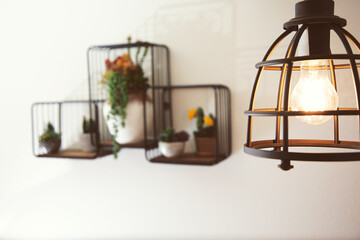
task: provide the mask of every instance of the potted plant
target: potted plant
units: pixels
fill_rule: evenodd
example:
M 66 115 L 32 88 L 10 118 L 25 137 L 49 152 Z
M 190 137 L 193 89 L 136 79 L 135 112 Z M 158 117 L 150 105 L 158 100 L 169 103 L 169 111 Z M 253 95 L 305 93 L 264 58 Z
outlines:
M 83 117 L 83 122 L 82 124 L 83 132 L 84 133 L 80 134 L 80 143 L 82 151 L 87 152 L 93 152 L 96 150 L 96 146 L 95 145 L 93 140 L 92 142 L 92 137 L 95 136 L 96 131 L 96 127 L 95 122 L 90 118 L 88 121 L 84 115 Z
M 159 149 L 162 154 L 166 157 L 174 157 L 182 154 L 184 150 L 185 144 L 185 143 L 189 138 L 189 136 L 187 132 L 183 131 L 177 132 L 172 128 L 166 128 L 165 130 L 160 133 Z
M 101 82 L 106 87 L 108 94 L 108 99 L 104 106 L 103 111 L 109 131 L 112 136 L 113 142 L 113 148 L 114 156 L 117 157 L 117 153 L 120 149 L 119 144 L 124 144 L 142 142 L 144 134 L 143 121 L 143 103 L 144 93 L 148 86 L 148 78 L 144 76 L 144 72 L 142 66 L 147 55 L 148 51 L 148 46 L 141 45 L 136 48 L 135 62 L 131 57 L 130 52 L 130 47 L 128 47 L 127 52 L 116 58 L 112 61 L 108 59 L 105 61 L 106 71 Z M 146 96 L 146 104 L 148 104 L 149 100 Z M 130 45 L 131 39 L 129 36 L 128 42 Z
M 202 156 L 216 156 L 216 134 L 215 117 L 210 113 L 209 116 L 204 115 L 203 109 L 200 106 L 196 109 L 190 109 L 188 113 L 188 119 L 190 120 L 196 118 L 197 131 L 194 131 L 195 141 L 197 151 L 197 155 Z
M 45 148 L 47 153 L 54 153 L 58 151 L 61 145 L 61 137 L 60 133 L 55 132 L 54 127 L 50 122 L 48 122 L 47 127 L 42 135 L 39 136 L 39 145 L 41 148 Z

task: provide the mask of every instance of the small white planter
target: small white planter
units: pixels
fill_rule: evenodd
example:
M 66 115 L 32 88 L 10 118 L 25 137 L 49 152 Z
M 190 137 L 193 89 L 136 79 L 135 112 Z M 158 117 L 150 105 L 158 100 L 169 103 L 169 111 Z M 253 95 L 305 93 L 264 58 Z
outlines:
M 119 116 L 111 116 L 108 120 L 107 117 L 110 112 L 111 108 L 109 103 L 105 102 L 103 109 L 103 114 L 106 121 L 107 126 L 111 135 L 115 135 L 115 131 L 114 124 L 118 130 L 115 140 L 120 144 L 138 143 L 144 140 L 144 122 L 143 113 L 144 109 L 142 101 L 130 101 L 126 108 L 126 112 L 125 127 L 121 127 L 121 120 Z M 146 102 L 147 106 L 147 112 L 150 108 L 152 103 Z M 151 118 L 147 122 L 148 126 L 152 124 L 152 115 Z
M 89 133 L 82 133 L 80 136 L 80 142 L 81 150 L 84 152 L 92 152 L 96 151 L 96 146 L 92 144 L 91 139 L 91 134 Z
M 159 149 L 162 154 L 166 157 L 174 157 L 182 154 L 184 150 L 185 142 L 159 142 Z

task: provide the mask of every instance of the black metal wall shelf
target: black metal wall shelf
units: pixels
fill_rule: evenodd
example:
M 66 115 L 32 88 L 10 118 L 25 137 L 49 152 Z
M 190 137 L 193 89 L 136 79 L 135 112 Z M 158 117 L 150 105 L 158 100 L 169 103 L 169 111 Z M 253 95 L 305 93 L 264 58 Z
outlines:
M 98 124 L 98 102 L 94 101 L 63 101 L 61 102 L 42 102 L 34 103 L 31 110 L 32 122 L 32 142 L 33 154 L 37 157 L 67 158 L 84 159 L 94 159 L 99 156 L 109 154 L 112 152 L 107 152 L 98 148 L 99 136 L 97 124 Z M 39 137 L 44 131 L 48 122 L 52 123 L 54 125 L 55 131 L 61 133 L 61 146 L 60 150 L 54 153 L 48 153 L 39 143 Z M 91 143 L 94 149 L 92 151 L 86 152 L 81 150 L 80 142 L 79 138 L 82 131 L 82 117 L 85 116 L 94 120 L 96 128 L 96 132 L 91 134 Z
M 89 48 L 87 53 L 88 71 L 89 95 L 90 101 L 98 101 L 99 123 L 99 148 L 104 151 L 112 151 L 113 146 L 112 141 L 112 137 L 106 125 L 106 122 L 102 114 L 104 105 L 107 98 L 107 93 L 105 88 L 100 83 L 101 80 L 106 69 L 105 62 L 108 59 L 113 60 L 117 57 L 129 52 L 133 56 L 135 55 L 138 48 L 141 47 L 148 47 L 148 53 L 143 64 L 144 75 L 149 78 L 148 82 L 150 86 L 170 86 L 171 82 L 170 71 L 170 53 L 168 47 L 164 45 L 157 44 L 146 42 L 136 42 L 138 43 L 93 46 Z M 120 148 L 145 148 L 145 141 L 142 142 L 124 144 L 120 144 Z
M 231 153 L 231 106 L 230 91 L 226 86 L 220 85 L 180 85 L 178 86 L 157 86 L 149 88 L 147 92 L 152 91 L 153 103 L 152 109 L 144 108 L 144 117 L 148 119 L 149 113 L 153 113 L 153 128 L 150 129 L 145 126 L 145 156 L 150 162 L 165 163 L 187 164 L 206 165 L 214 165 L 227 158 Z M 193 108 L 199 107 L 200 103 L 193 100 L 200 101 L 205 99 L 197 97 L 196 99 L 191 98 L 192 90 L 203 92 L 206 91 L 207 98 L 205 100 L 210 99 L 209 104 L 213 108 L 216 120 L 215 122 L 216 130 L 216 155 L 212 157 L 200 156 L 193 151 L 185 151 L 185 153 L 179 156 L 170 158 L 163 156 L 160 152 L 157 140 L 161 131 L 168 127 L 173 127 L 178 131 L 183 129 L 184 126 L 188 127 L 195 126 L 194 120 L 186 120 L 189 122 L 184 122 L 187 114 L 187 105 Z M 175 126 L 181 121 L 183 126 L 180 130 Z M 181 96 L 181 91 L 183 94 L 185 89 L 187 94 L 191 95 L 187 97 Z M 204 108 L 204 112 L 209 112 L 209 108 Z
M 213 165 L 227 158 L 231 152 L 231 117 L 230 90 L 224 85 L 189 85 L 171 86 L 169 50 L 166 46 L 145 42 L 130 44 L 108 45 L 90 47 L 87 53 L 88 69 L 89 101 L 38 102 L 32 105 L 32 138 L 33 154 L 38 157 L 72 158 L 79 159 L 92 159 L 111 154 L 113 150 L 112 137 L 107 126 L 103 112 L 107 96 L 106 90 L 100 83 L 106 69 L 105 62 L 108 58 L 111 61 L 125 53 L 135 53 L 139 47 L 148 47 L 149 52 L 143 65 L 145 76 L 149 78 L 149 88 L 144 92 L 144 96 L 149 96 L 150 102 L 150 108 L 144 99 L 143 104 L 143 118 L 144 132 L 144 140 L 134 143 L 120 144 L 120 148 L 143 148 L 147 159 L 152 162 L 188 164 Z M 216 155 L 209 157 L 199 156 L 194 152 L 187 152 L 176 158 L 167 158 L 161 155 L 158 148 L 158 133 L 167 127 L 174 127 L 178 119 L 175 115 L 177 110 L 172 99 L 178 100 L 177 92 L 194 89 L 203 92 L 208 92 L 216 119 Z M 48 122 L 52 122 L 56 131 L 61 133 L 61 147 L 59 151 L 54 153 L 48 153 L 44 147 L 39 144 L 39 138 Z M 83 115 L 94 120 L 96 125 L 96 132 L 91 134 L 91 140 L 94 150 L 90 152 L 84 152 L 78 147 Z M 188 126 L 194 123 L 189 121 Z M 196 108 L 198 104 L 191 106 Z

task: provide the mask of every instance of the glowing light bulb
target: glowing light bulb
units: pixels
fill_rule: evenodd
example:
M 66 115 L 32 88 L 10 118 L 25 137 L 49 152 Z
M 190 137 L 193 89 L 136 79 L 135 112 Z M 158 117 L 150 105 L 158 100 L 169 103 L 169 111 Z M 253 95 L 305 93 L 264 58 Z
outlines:
M 328 62 L 327 60 L 312 60 L 308 61 L 302 61 L 300 68 L 300 76 L 299 80 L 291 94 L 290 104 L 292 111 L 315 111 L 336 110 L 338 106 L 338 96 L 336 91 L 329 79 Z M 310 115 L 308 116 L 297 116 L 297 118 L 306 123 L 316 125 L 324 123 L 329 120 L 332 116 L 318 115 Z

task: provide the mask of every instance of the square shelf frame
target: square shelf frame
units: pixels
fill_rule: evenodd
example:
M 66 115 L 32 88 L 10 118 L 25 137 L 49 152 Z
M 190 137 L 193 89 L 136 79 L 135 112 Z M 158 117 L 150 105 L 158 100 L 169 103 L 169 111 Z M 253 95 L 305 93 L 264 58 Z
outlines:
M 230 156 L 232 147 L 231 126 L 231 102 L 230 91 L 225 85 L 180 85 L 176 86 L 153 86 L 147 90 L 152 92 L 153 100 L 153 136 L 150 136 L 149 130 L 144 123 L 145 131 L 145 158 L 151 162 L 160 163 L 191 164 L 200 165 L 214 165 L 224 160 Z M 158 134 L 167 127 L 172 127 L 174 126 L 172 92 L 187 89 L 209 89 L 213 91 L 214 96 L 216 136 L 216 156 L 210 157 L 199 156 L 195 153 L 185 153 L 177 157 L 167 158 L 160 153 L 157 140 L 159 138 Z M 144 119 L 149 115 L 149 111 L 144 107 Z

